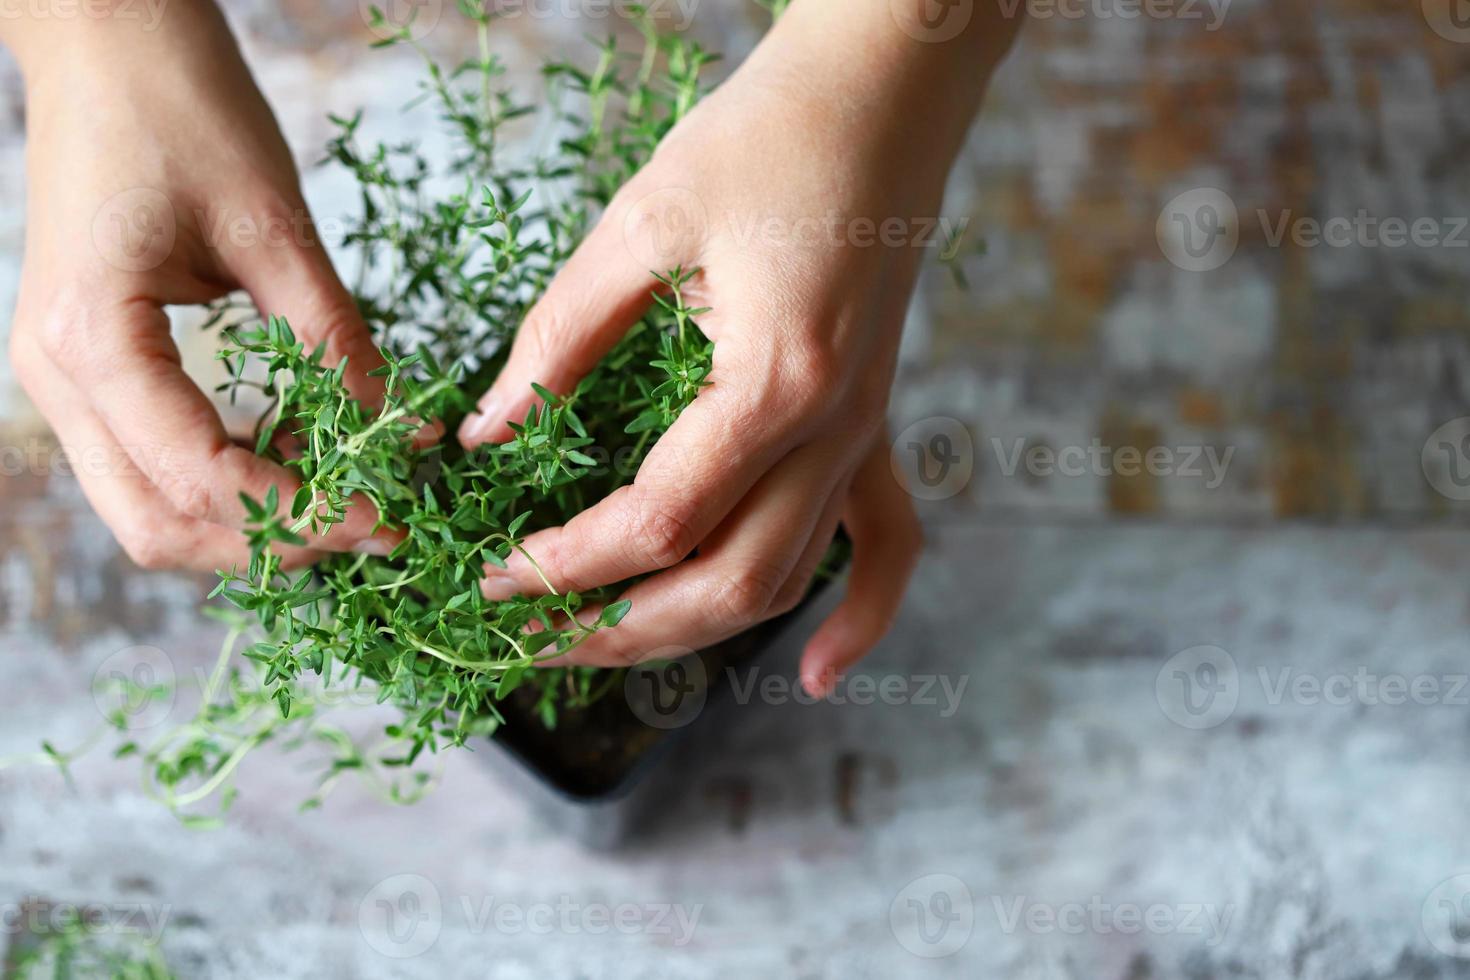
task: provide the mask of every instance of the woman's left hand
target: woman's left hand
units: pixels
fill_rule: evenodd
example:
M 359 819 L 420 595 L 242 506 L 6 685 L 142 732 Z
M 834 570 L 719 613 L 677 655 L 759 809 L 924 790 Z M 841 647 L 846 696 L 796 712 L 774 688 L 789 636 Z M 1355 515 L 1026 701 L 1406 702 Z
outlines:
M 523 546 L 557 590 L 585 591 L 662 569 L 625 593 L 633 607 L 617 628 L 598 632 L 570 652 L 575 663 L 617 667 L 707 646 L 798 604 L 841 522 L 855 545 L 847 596 L 807 645 L 801 668 L 802 683 L 815 696 L 829 691 L 837 675 L 867 653 L 891 626 L 920 551 L 922 533 L 911 501 L 890 472 L 885 416 L 903 322 L 921 260 L 944 243 L 937 219 L 943 184 L 972 108 L 964 98 L 931 91 L 932 73 L 905 60 L 936 55 L 885 16 L 864 47 L 841 52 L 842 33 L 817 3 L 797 2 L 739 72 L 677 125 L 650 161 L 625 187 L 522 325 L 504 370 L 459 432 L 465 446 L 505 440 L 534 399 L 531 382 L 567 393 L 629 329 L 648 306 L 653 275 L 679 266 L 703 270 L 684 289 L 688 305 L 713 308 L 699 322 L 715 346 L 710 383 L 650 452 L 632 483 L 561 526 L 528 536 Z M 541 576 L 522 555 L 513 554 L 505 570 L 488 566 L 484 592 L 493 599 L 547 591 Z M 955 103 L 951 127 L 936 125 L 946 99 Z M 805 8 L 816 26 L 797 19 Z

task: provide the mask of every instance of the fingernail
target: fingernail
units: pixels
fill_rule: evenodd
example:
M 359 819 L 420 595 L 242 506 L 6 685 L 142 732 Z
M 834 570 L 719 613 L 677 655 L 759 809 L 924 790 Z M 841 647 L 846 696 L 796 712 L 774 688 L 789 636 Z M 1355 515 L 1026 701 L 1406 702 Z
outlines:
M 482 595 L 489 601 L 503 601 L 512 598 L 519 590 L 518 584 L 515 578 L 497 569 L 492 572 L 488 572 L 481 584 Z
M 467 443 L 483 441 L 493 427 L 503 420 L 498 417 L 498 402 L 489 402 L 476 411 L 468 415 L 459 428 L 458 435 L 461 443 Z
M 803 685 L 808 695 L 814 698 L 824 698 L 831 693 L 840 677 L 837 671 L 829 668 L 817 673 L 808 673 L 803 675 L 802 680 Z
M 426 449 L 440 441 L 444 434 L 445 428 L 442 422 L 436 420 L 427 423 L 415 418 L 410 420 L 420 425 L 419 429 L 415 432 L 412 438 L 412 445 L 417 449 Z
M 484 427 L 484 417 L 476 412 L 466 416 L 457 432 L 458 439 L 463 444 L 468 444 L 474 441 L 479 433 Z
M 353 548 L 355 553 L 379 557 L 387 557 L 397 545 L 395 541 L 379 538 L 370 538 L 359 542 Z

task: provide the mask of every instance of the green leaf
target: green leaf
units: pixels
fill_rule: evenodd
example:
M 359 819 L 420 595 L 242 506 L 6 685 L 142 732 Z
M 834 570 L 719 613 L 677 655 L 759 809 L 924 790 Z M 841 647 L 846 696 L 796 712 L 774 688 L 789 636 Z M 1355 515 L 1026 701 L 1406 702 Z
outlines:
M 632 604 L 630 600 L 621 600 L 604 607 L 597 620 L 599 627 L 614 627 L 618 625 L 630 609 Z
M 308 510 L 313 500 L 313 493 L 310 487 L 304 485 L 298 489 L 293 498 L 290 514 L 293 519 L 298 518 Z
M 496 687 L 494 695 L 498 698 L 504 698 L 519 685 L 527 669 L 525 665 L 518 664 L 504 671 L 499 682 Z

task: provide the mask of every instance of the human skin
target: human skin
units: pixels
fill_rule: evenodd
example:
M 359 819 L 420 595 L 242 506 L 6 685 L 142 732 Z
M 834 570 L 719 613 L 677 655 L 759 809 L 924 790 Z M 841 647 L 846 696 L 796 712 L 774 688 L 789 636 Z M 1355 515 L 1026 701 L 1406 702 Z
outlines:
M 646 306 L 649 264 L 701 268 L 685 301 L 710 309 L 699 325 L 715 344 L 711 383 L 653 448 L 633 482 L 564 524 L 528 537 L 507 568 L 488 566 L 483 591 L 491 598 L 543 593 L 547 584 L 580 592 L 655 571 L 625 594 L 633 606 L 618 628 L 590 636 L 567 658 L 583 665 L 622 665 L 716 642 L 799 603 L 840 522 L 855 546 L 845 599 L 808 642 L 800 665 L 804 687 L 820 696 L 891 627 L 921 548 L 920 527 L 911 502 L 891 475 L 884 421 L 905 314 L 924 249 L 907 240 L 884 245 L 859 232 L 897 219 L 913 229 L 938 216 L 944 183 L 993 68 L 1010 45 L 1016 25 L 994 9 L 974 9 L 957 35 L 937 41 L 934 17 L 963 16 L 967 3 L 946 7 L 931 0 L 797 0 L 736 73 L 674 128 L 645 167 L 626 186 L 523 324 L 503 372 L 458 432 L 466 447 L 510 438 L 506 421 L 522 419 L 533 398 L 531 381 L 564 393 L 624 334 Z M 843 216 L 834 242 L 829 215 Z
M 505 439 L 532 400 L 531 381 L 566 392 L 642 313 L 651 267 L 700 267 L 688 290 L 715 349 L 712 383 L 654 448 L 632 483 L 564 525 L 529 536 L 524 547 L 556 588 L 583 590 L 654 572 L 626 593 L 634 607 L 617 629 L 597 633 L 572 652 L 576 663 L 613 666 L 709 644 L 796 605 L 840 523 L 855 543 L 846 597 L 808 643 L 800 671 L 807 690 L 822 694 L 890 628 L 921 546 L 913 505 L 891 476 L 883 424 L 904 315 L 925 250 L 908 241 L 881 243 L 865 230 L 897 219 L 914 228 L 938 216 L 944 181 L 986 85 L 1018 26 L 994 8 L 953 0 L 797 0 L 737 72 L 684 119 L 625 188 L 522 325 L 504 371 L 458 432 L 466 447 Z M 132 465 L 77 469 L 83 492 L 134 560 L 146 567 L 222 568 L 246 560 L 240 492 L 260 500 L 271 485 L 289 502 L 297 485 L 290 473 L 232 443 L 213 405 L 183 372 L 163 306 L 202 303 L 243 288 L 262 312 L 284 315 L 307 344 L 326 343 L 328 365 L 348 357 L 350 389 L 369 402 L 382 392 L 366 372 L 379 361 L 371 339 L 313 230 L 290 153 L 219 12 L 205 0 L 171 3 L 152 29 L 120 17 L 0 18 L 0 40 L 16 54 L 26 82 L 29 174 L 26 254 L 10 346 L 17 377 L 69 449 L 93 448 Z M 306 564 L 322 551 L 385 551 L 398 537 L 366 506 L 350 508 L 347 522 L 287 553 L 288 564 Z M 543 577 L 518 555 L 483 583 L 489 597 L 544 591 Z M 175 235 L 151 256 L 137 216 L 156 222 L 162 199 Z M 249 229 L 289 229 L 285 235 L 220 233 L 243 220 Z
M 244 288 L 260 309 L 285 316 L 307 344 L 327 343 L 330 363 L 348 356 L 351 391 L 371 401 L 382 388 L 365 374 L 381 358 L 314 232 L 289 151 L 217 8 L 195 0 L 170 5 L 154 31 L 120 18 L 0 18 L 0 37 L 18 57 L 26 84 L 28 197 L 25 257 L 9 348 L 17 376 L 66 449 L 101 463 L 73 467 L 89 501 L 138 565 L 211 570 L 249 561 L 240 492 L 261 500 L 273 484 L 287 502 L 299 484 L 288 471 L 231 442 L 212 402 L 185 374 L 162 307 L 168 304 L 199 304 Z M 390 533 L 372 534 L 377 515 L 366 505 L 351 509 L 346 523 L 311 541 L 313 549 L 385 552 L 397 538 Z M 285 549 L 287 564 L 303 564 L 314 556 L 308 549 Z M 243 223 L 248 230 L 276 229 L 275 235 L 223 231 Z M 176 230 L 171 246 L 161 228 Z

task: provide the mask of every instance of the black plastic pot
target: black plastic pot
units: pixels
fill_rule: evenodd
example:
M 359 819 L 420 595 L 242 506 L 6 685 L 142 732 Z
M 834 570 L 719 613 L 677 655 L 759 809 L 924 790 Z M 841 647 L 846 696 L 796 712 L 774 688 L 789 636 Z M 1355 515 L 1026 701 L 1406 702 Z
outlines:
M 544 823 L 594 849 L 612 849 L 636 837 L 659 802 L 680 791 L 698 762 L 694 736 L 717 716 L 727 723 L 734 707 L 727 668 L 747 666 L 773 653 L 792 624 L 823 601 L 831 581 L 819 580 L 797 608 L 708 649 L 674 661 L 654 662 L 628 671 L 626 682 L 583 711 L 564 712 L 555 730 L 547 730 L 526 704 L 506 703 L 500 707 L 507 720 L 493 738 L 500 751 L 482 754 L 499 774 L 532 803 Z

